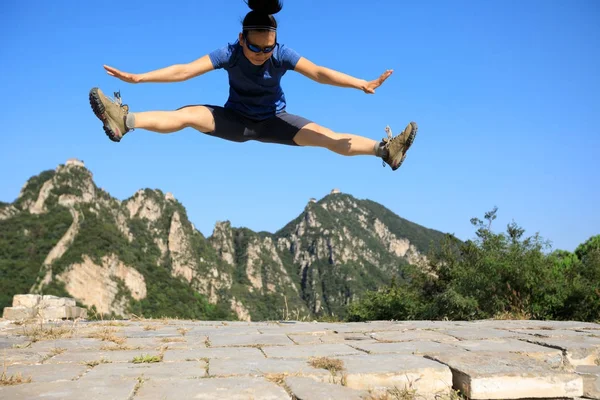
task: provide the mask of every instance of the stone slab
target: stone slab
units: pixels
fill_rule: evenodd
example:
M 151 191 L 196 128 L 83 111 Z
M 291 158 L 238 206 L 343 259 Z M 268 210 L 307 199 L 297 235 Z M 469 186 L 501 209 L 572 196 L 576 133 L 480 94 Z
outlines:
M 345 344 L 316 344 L 314 345 L 302 345 L 265 347 L 262 349 L 267 358 L 299 358 L 322 357 L 326 357 L 346 355 L 359 355 L 365 353 Z
M 128 348 L 131 350 L 147 350 L 152 349 L 157 350 L 164 346 L 169 346 L 170 349 L 176 343 L 172 342 L 162 342 L 162 338 L 157 338 L 154 337 L 150 338 L 126 338 L 122 344 L 113 343 L 115 342 L 104 341 L 101 348 L 115 348 L 119 347 L 124 348 Z M 182 343 L 185 344 L 187 349 L 187 342 Z M 178 343 L 180 345 L 182 344 Z
M 451 345 L 462 348 L 472 352 L 516 353 L 535 358 L 544 362 L 551 366 L 556 367 L 562 366 L 564 361 L 562 350 L 539 345 L 524 341 L 513 339 L 497 339 L 495 340 L 467 340 L 454 343 Z
M 24 349 L 13 349 L 2 349 L 0 355 L 3 364 L 5 361 L 8 365 L 13 364 L 32 364 L 41 363 L 43 359 L 47 357 L 47 353 L 43 352 L 37 352 L 26 348 Z
M 416 321 L 374 321 L 367 323 L 353 323 L 356 327 L 353 331 L 373 332 L 417 330 L 432 330 L 456 328 L 463 326 L 462 321 L 440 321 L 418 320 Z
M 87 310 L 80 307 L 70 306 L 48 306 L 44 307 L 40 306 L 37 310 L 37 315 L 44 320 L 60 320 L 64 319 L 87 318 Z
M 344 368 L 343 373 L 347 387 L 355 389 L 380 391 L 389 388 L 395 387 L 401 390 L 405 389 L 414 390 L 419 398 L 432 399 L 439 395 L 448 394 L 452 388 L 453 376 L 449 367 L 439 362 L 415 355 L 399 354 L 379 354 L 375 355 L 345 356 L 335 358 L 342 360 Z
M 492 328 L 482 328 L 463 327 L 463 328 L 438 330 L 438 332 L 448 335 L 460 340 L 484 340 L 489 339 L 512 338 L 519 338 L 525 336 L 524 334 L 508 330 Z
M 8 320 L 21 321 L 31 319 L 37 315 L 37 311 L 35 309 L 29 308 L 22 306 L 15 307 L 4 307 L 3 312 L 3 318 Z
M 18 295 L 13 295 L 13 299 L 12 304 L 13 307 L 22 307 L 33 308 L 38 306 L 41 300 L 41 295 L 27 294 L 16 294 Z
M 76 307 L 76 300 L 72 298 L 65 297 L 61 297 L 50 295 L 43 295 L 37 307 Z M 14 296 L 13 299 L 14 301 Z
M 2 336 L 4 337 L 0 337 L 0 350 L 3 349 L 9 349 L 14 348 L 20 346 L 26 346 L 29 344 L 29 340 L 23 337 L 6 337 Z
M 27 388 L 20 391 L 38 390 L 37 394 L 23 392 L 9 398 L 38 398 L 45 394 L 41 385 L 47 385 L 48 398 L 95 398 L 84 390 L 74 391 L 81 383 L 112 385 L 101 398 L 136 400 L 130 386 L 118 387 L 121 383 L 141 385 L 141 389 L 150 385 L 172 385 L 176 391 L 165 391 L 174 398 L 229 398 L 222 395 L 217 386 L 250 378 L 277 391 L 273 398 L 290 398 L 293 392 L 283 383 L 292 378 L 303 380 L 317 397 L 322 387 L 330 388 L 332 395 L 340 389 L 350 396 L 372 387 L 375 398 L 385 398 L 387 389 L 431 383 L 438 372 L 453 374 L 449 384 L 468 386 L 476 394 L 471 398 L 572 398 L 595 395 L 588 387 L 589 382 L 595 383 L 599 349 L 600 325 L 570 321 L 559 323 L 552 321 L 377 321 L 369 323 L 300 323 L 280 322 L 255 323 L 241 322 L 160 320 L 140 321 L 78 321 L 44 324 L 44 328 L 63 327 L 69 330 L 70 337 L 32 342 L 22 334 L 39 327 L 39 323 L 29 326 L 0 320 L 0 354 L 10 371 L 31 371 L 33 382 L 19 385 Z M 333 372 L 309 365 L 312 357 L 327 357 L 342 360 L 345 370 Z M 88 338 L 92 333 L 107 330 L 125 340 L 121 348 L 113 341 Z M 135 364 L 131 362 L 135 356 L 158 354 L 164 352 L 163 362 Z M 434 369 L 426 373 L 419 367 L 408 373 L 415 359 L 441 366 L 444 372 Z M 66 390 L 59 396 L 55 394 L 55 379 L 61 379 Z M 229 392 L 233 397 L 248 398 L 241 386 Z M 122 390 L 128 393 L 123 397 L 108 390 Z M 145 398 L 157 398 L 155 391 L 149 390 Z M 0 399 L 8 389 L 17 390 L 11 387 L 1 387 Z M 421 392 L 418 399 L 436 395 Z M 590 363 L 589 369 L 573 364 Z M 221 339 L 223 346 L 209 347 Z M 222 382 L 215 386 L 206 386 L 208 382 Z M 62 354 L 55 354 L 56 349 L 66 349 Z M 560 362 L 562 353 L 570 357 Z M 398 394 L 388 393 L 386 398 L 393 398 Z M 361 387 L 339 386 L 343 383 Z M 112 363 L 94 364 L 104 360 Z M 449 398 L 441 393 L 440 399 Z
M 537 337 L 528 339 L 529 342 L 541 345 L 553 347 L 565 351 L 567 359 L 572 366 L 587 365 L 597 365 L 598 361 L 600 358 L 600 337 L 580 337 L 558 338 L 542 338 Z
M 285 334 L 256 334 L 242 335 L 214 334 L 209 336 L 210 347 L 250 346 L 256 345 L 257 346 L 274 346 L 289 345 L 293 344 L 292 340 Z
M 70 381 L 75 379 L 84 374 L 88 368 L 86 365 L 70 364 L 57 365 L 45 364 L 36 364 L 34 365 L 11 365 L 7 367 L 6 374 L 9 376 L 20 374 L 22 378 L 30 378 L 33 383 L 41 382 Z
M 380 343 L 358 343 L 353 345 L 354 348 L 373 354 L 399 353 L 400 354 L 413 354 L 420 355 L 467 351 L 450 343 L 426 341 L 410 341 L 408 342 Z
M 311 377 L 316 380 L 323 380 L 331 375 L 327 370 L 317 369 L 309 365 L 308 360 L 296 359 L 270 359 L 264 358 L 262 359 L 219 359 L 211 360 L 209 364 L 209 375 L 218 377 L 239 376 L 247 375 L 256 376 L 263 376 L 271 374 L 279 374 L 305 376 Z
M 484 326 L 487 327 L 501 329 L 540 329 L 544 330 L 577 329 L 593 329 L 600 330 L 600 324 L 588 322 L 574 321 L 550 321 L 528 320 L 480 320 L 478 321 L 464 322 L 462 326 L 480 327 Z
M 94 367 L 80 379 L 81 381 L 98 380 L 135 379 L 142 376 L 144 379 L 161 380 L 192 379 L 204 378 L 206 375 L 207 362 L 203 361 L 183 361 L 185 362 L 169 363 L 160 362 L 154 363 L 137 363 L 101 364 Z
M 143 383 L 136 394 L 135 400 L 152 400 L 156 399 L 167 400 L 179 400 L 184 399 L 207 400 L 223 399 L 232 400 L 291 400 L 291 396 L 281 387 L 265 378 L 247 377 L 236 377 L 234 378 L 214 378 L 189 380 L 161 381 L 149 380 Z
M 152 343 L 147 343 L 148 348 L 149 347 L 159 348 L 164 347 L 170 349 L 201 349 L 206 348 L 205 340 L 204 338 L 201 342 L 200 339 L 196 340 L 192 338 L 176 337 L 164 337 L 166 338 L 154 339 Z M 136 343 L 133 339 L 127 339 L 126 343 L 130 343 L 132 345 Z
M 583 379 L 573 372 L 567 372 L 557 368 L 553 369 L 541 361 L 522 355 L 511 353 L 481 352 L 465 352 L 460 353 L 429 355 L 427 357 L 448 365 L 453 371 L 453 386 L 472 400 L 483 399 L 505 399 L 578 397 L 583 395 Z
M 384 331 L 369 334 L 372 338 L 382 342 L 392 342 L 415 341 L 419 341 L 426 340 L 442 342 L 456 342 L 459 340 L 455 337 L 431 330 L 421 330 L 413 329 L 415 330 L 393 331 Z
M 154 350 L 126 350 L 122 351 L 68 351 L 54 356 L 45 362 L 50 364 L 73 363 L 87 363 L 101 361 L 115 363 L 127 363 L 132 361 L 136 357 L 145 355 L 150 356 L 158 356 L 161 352 Z
M 259 349 L 249 347 L 247 348 L 211 348 L 187 350 L 168 350 L 164 353 L 163 362 L 174 362 L 190 360 L 213 359 L 225 359 L 229 358 L 238 359 L 261 359 L 266 357 Z
M 311 378 L 294 376 L 285 378 L 285 382 L 292 393 L 298 400 L 364 400 L 369 397 L 369 392 L 364 390 L 356 390 L 340 385 L 316 381 Z
M 393 331 L 413 329 L 417 329 L 418 321 L 416 324 L 412 324 L 404 322 L 390 321 L 374 321 L 370 322 L 351 322 L 333 325 L 332 329 L 334 333 L 365 333 L 365 334 L 384 331 Z M 430 321 L 428 325 L 432 323 Z
M 264 334 L 271 333 L 300 334 L 316 334 L 321 335 L 334 333 L 335 329 L 344 326 L 339 324 L 308 322 L 288 322 L 290 323 L 281 322 L 279 323 L 261 327 L 258 328 L 259 333 Z
M 249 335 L 260 335 L 261 333 L 259 327 L 243 326 L 218 326 L 214 327 L 206 327 L 199 331 L 202 335 L 209 335 L 207 336 L 216 335 L 229 335 L 233 336 L 238 335 L 242 336 Z
M 316 344 L 322 344 L 321 337 L 325 336 L 324 335 L 318 334 L 288 334 L 288 336 L 294 343 L 299 345 Z
M 595 336 L 595 335 L 600 337 L 600 331 L 590 330 L 558 329 L 554 330 L 544 329 L 514 329 L 513 332 L 520 333 L 524 335 L 530 336 L 534 336 L 548 338 L 554 338 L 558 337 L 563 338 L 568 337 Z
M 120 380 L 104 381 L 90 381 L 86 382 L 78 381 L 74 381 L 67 384 L 64 382 L 51 382 L 29 383 L 12 386 L 0 387 L 0 399 L 23 400 L 37 399 L 52 400 L 104 400 L 108 399 L 115 400 L 129 400 L 133 394 L 137 382 L 133 381 Z
M 583 380 L 584 392 L 583 396 L 588 398 L 595 399 L 600 399 L 600 365 L 594 366 L 580 366 L 576 367 L 576 373 L 582 376 Z
M 375 343 L 379 342 L 367 334 L 363 333 L 344 333 L 342 334 L 337 334 L 321 335 L 320 339 L 322 343 L 344 343 L 348 344 L 363 343 Z
M 77 351 L 88 350 L 100 350 L 101 347 L 107 344 L 101 340 L 90 338 L 84 338 L 82 339 L 67 339 L 47 340 L 31 343 L 30 349 L 34 351 L 41 351 L 48 352 L 54 349 L 77 350 Z
M 121 337 L 134 338 L 156 338 L 171 337 L 182 336 L 175 327 L 163 326 L 156 326 L 156 329 L 147 330 L 142 327 L 128 327 L 118 328 L 114 335 Z

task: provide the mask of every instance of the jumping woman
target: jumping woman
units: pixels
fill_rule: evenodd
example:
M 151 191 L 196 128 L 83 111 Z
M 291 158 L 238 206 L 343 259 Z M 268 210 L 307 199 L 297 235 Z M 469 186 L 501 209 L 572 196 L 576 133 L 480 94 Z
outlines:
M 112 141 L 119 142 L 128 131 L 140 129 L 166 134 L 190 127 L 209 135 L 236 142 L 244 142 L 250 140 L 296 146 L 311 146 L 322 147 L 345 156 L 372 155 L 380 158 L 395 171 L 400 167 L 417 133 L 417 124 L 411 121 L 402 133 L 393 138 L 390 127 L 386 127 L 387 136 L 380 141 L 353 134 L 335 132 L 301 116 L 287 113 L 285 96 L 280 83 L 282 77 L 289 70 L 295 71 L 319 83 L 360 90 L 371 95 L 392 74 L 392 70 L 387 70 L 377 79 L 369 81 L 359 79 L 313 63 L 300 55 L 292 49 L 278 42 L 276 19 L 272 16 L 281 10 L 282 6 L 280 0 L 245 0 L 251 10 L 245 17 L 239 38 L 234 43 L 215 50 L 190 63 L 172 65 L 168 67 L 140 74 L 128 73 L 106 65 L 104 67 L 108 74 L 128 83 L 167 82 L 181 82 L 217 69 L 224 69 L 228 72 L 230 89 L 228 99 L 224 106 L 208 105 L 195 105 L 185 106 L 173 111 L 155 111 L 131 112 L 128 105 L 123 103 L 119 92 L 115 92 L 114 100 L 107 98 L 99 88 L 92 88 L 89 94 L 90 104 L 95 115 L 102 121 L 104 131 Z

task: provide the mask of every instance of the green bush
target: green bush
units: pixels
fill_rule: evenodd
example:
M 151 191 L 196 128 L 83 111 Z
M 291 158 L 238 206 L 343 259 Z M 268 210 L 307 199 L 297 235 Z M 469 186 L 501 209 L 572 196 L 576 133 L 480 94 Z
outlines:
M 519 318 L 594 321 L 600 320 L 600 235 L 591 238 L 581 245 L 572 253 L 560 250 L 548 253 L 549 245 L 537 234 L 528 237 L 524 235 L 525 231 L 514 222 L 507 225 L 506 232 L 496 234 L 492 230 L 492 222 L 496 219 L 497 207 L 485 214 L 485 222 L 477 218 L 470 220 L 476 228 L 476 237 L 463 243 L 450 235 L 446 236 L 439 248 L 432 250 L 428 257 L 430 271 L 411 270 L 409 282 L 400 286 L 394 282 L 383 290 L 366 292 L 359 301 L 348 306 L 348 320 L 405 319 L 436 319 L 465 320 L 492 318 Z

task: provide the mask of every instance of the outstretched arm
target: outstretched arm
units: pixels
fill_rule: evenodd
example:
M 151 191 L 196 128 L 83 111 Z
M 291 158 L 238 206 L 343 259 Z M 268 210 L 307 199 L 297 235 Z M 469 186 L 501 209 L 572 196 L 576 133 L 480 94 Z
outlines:
M 161 69 L 139 74 L 123 72 L 113 67 L 106 65 L 104 67 L 108 74 L 126 82 L 133 83 L 160 82 L 179 82 L 187 80 L 213 70 L 213 65 L 208 55 L 205 55 L 189 63 L 183 64 L 175 64 Z
M 342 87 L 358 89 L 363 91 L 368 94 L 373 94 L 378 87 L 392 74 L 393 70 L 387 70 L 378 78 L 374 80 L 368 81 L 356 78 L 338 71 L 333 70 L 325 67 L 316 65 L 302 56 L 297 63 L 294 70 L 311 79 L 319 83 Z

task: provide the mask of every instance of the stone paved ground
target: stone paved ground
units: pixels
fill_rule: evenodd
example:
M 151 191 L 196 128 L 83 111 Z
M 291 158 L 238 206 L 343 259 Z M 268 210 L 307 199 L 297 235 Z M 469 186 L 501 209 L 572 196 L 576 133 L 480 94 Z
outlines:
M 166 399 L 341 399 L 345 400 L 424 399 L 458 399 L 459 394 L 472 399 L 575 398 L 583 397 L 600 399 L 600 325 L 580 322 L 502 321 L 451 322 L 425 321 L 353 323 L 279 322 L 217 322 L 170 320 L 116 321 L 68 321 L 50 324 L 18 324 L 0 320 L 0 347 L 3 369 L 0 381 L 0 399 L 104 399 L 127 400 Z

